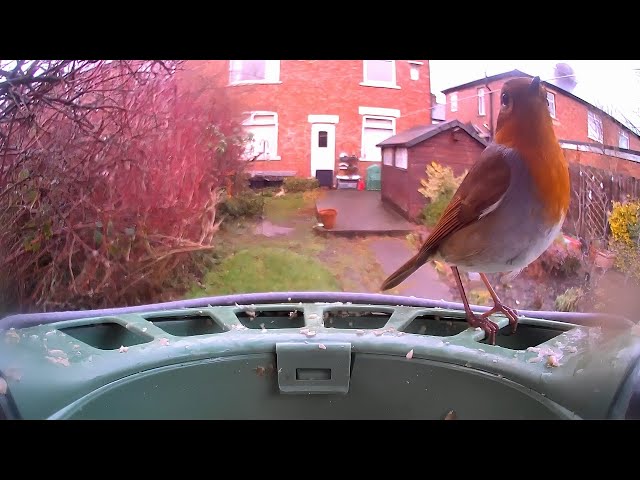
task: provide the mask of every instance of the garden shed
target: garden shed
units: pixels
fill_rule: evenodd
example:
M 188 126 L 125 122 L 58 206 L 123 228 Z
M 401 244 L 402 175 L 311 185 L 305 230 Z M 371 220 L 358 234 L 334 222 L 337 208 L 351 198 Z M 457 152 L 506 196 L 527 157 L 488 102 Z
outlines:
M 452 168 L 455 175 L 460 175 L 470 168 L 488 143 L 476 134 L 472 127 L 457 120 L 442 123 L 415 127 L 399 133 L 376 145 L 382 149 L 381 197 L 383 201 L 391 206 L 406 218 L 413 221 L 418 221 L 427 200 L 418 190 L 421 186 L 420 180 L 426 178 L 426 166 L 432 162 Z

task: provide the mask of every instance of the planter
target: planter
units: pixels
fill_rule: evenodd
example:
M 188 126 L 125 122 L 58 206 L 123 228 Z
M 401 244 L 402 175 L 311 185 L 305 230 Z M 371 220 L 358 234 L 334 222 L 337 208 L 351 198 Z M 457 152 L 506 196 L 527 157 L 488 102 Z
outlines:
M 334 209 L 323 209 L 318 211 L 318 216 L 320 220 L 323 224 L 325 229 L 329 229 L 329 230 L 334 228 L 337 215 L 337 211 Z

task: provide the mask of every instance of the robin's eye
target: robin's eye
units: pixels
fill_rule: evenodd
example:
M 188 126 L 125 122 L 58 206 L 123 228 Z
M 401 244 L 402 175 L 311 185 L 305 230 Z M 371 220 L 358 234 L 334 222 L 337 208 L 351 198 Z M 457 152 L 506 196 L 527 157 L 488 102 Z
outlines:
M 501 97 L 501 101 L 503 106 L 507 106 L 508 105 L 510 101 L 510 97 L 508 93 L 503 93 Z

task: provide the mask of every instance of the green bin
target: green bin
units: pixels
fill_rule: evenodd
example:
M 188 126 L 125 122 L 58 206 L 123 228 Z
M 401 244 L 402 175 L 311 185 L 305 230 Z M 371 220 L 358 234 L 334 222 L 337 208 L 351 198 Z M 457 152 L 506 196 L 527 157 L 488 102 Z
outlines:
M 380 165 L 372 165 L 367 168 L 366 173 L 366 190 L 373 190 L 377 191 L 381 190 L 381 169 Z

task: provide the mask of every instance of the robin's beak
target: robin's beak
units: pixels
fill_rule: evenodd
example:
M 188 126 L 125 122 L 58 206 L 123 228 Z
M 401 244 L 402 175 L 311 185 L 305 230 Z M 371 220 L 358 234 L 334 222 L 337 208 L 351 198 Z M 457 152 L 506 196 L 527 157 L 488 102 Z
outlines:
M 540 78 L 541 77 L 537 76 L 533 78 L 529 88 L 530 93 L 535 94 L 539 93 L 540 79 Z

